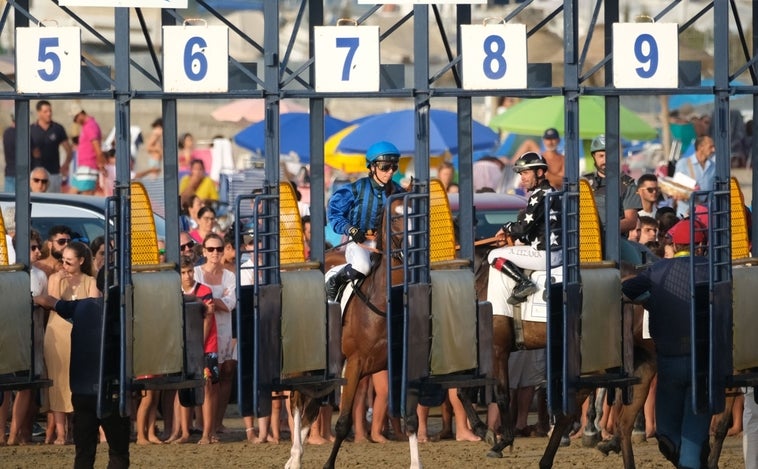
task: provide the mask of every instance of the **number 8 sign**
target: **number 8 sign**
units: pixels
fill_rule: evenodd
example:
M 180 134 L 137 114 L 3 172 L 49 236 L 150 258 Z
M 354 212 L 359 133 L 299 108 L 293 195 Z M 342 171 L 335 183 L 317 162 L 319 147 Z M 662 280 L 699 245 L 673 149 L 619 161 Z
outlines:
M 345 26 L 319 26 L 314 28 L 315 64 L 315 89 L 319 92 L 376 92 L 380 89 L 379 26 Z
M 614 86 L 618 88 L 678 88 L 678 28 L 676 23 L 614 23 L 613 28 L 613 78 Z
M 16 85 L 18 93 L 56 93 L 79 92 L 81 87 L 81 48 L 80 29 L 76 27 L 25 27 L 16 29 Z
M 527 54 L 526 27 L 522 24 L 487 24 L 483 25 L 461 25 L 463 89 L 523 89 L 527 87 Z
M 163 26 L 163 37 L 164 92 L 173 92 L 204 93 L 213 92 L 228 92 L 228 50 L 229 46 L 228 35 L 228 28 L 224 26 L 184 26 Z

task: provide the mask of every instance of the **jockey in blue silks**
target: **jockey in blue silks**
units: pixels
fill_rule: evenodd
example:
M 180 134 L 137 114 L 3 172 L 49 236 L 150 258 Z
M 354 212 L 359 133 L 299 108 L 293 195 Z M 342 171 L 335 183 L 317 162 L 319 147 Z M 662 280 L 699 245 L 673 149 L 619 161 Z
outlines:
M 342 288 L 348 281 L 363 279 L 371 270 L 370 253 L 362 244 L 373 247 L 373 240 L 368 240 L 381 227 L 381 218 L 386 200 L 390 194 L 403 191 L 401 187 L 391 179 L 397 170 L 400 154 L 396 146 L 386 141 L 379 141 L 367 149 L 366 160 L 369 175 L 350 184 L 340 187 L 330 198 L 327 211 L 328 222 L 336 233 L 348 236 L 352 242 L 348 243 L 345 250 L 346 265 L 333 267 L 326 275 L 326 293 L 329 300 L 334 301 Z

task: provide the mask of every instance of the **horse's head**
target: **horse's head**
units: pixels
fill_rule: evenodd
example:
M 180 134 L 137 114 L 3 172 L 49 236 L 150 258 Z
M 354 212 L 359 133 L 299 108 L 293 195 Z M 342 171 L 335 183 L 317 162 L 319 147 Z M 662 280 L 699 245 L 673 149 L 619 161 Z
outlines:
M 385 206 L 379 230 L 375 238 L 377 249 L 382 252 L 392 251 L 394 257 L 401 261 L 402 253 L 399 251 L 402 249 L 404 228 L 404 216 L 406 208 L 404 206 L 403 199 L 398 198 L 393 200 Z M 387 232 L 387 216 L 390 215 L 391 233 L 389 244 L 385 243 L 385 236 Z

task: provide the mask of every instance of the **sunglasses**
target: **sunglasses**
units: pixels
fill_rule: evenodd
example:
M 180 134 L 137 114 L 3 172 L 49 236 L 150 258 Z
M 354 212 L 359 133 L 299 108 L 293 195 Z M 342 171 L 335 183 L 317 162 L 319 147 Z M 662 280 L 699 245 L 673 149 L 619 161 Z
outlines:
M 384 163 L 382 164 L 378 164 L 377 163 L 376 168 L 383 172 L 387 172 L 391 170 L 393 171 L 397 171 L 399 166 L 395 163 Z
M 41 247 L 38 245 L 30 245 L 30 250 L 32 251 L 41 250 Z
M 659 190 L 659 188 L 655 187 L 648 187 L 644 189 L 649 193 L 657 193 Z
M 34 178 L 31 180 L 35 183 L 40 183 L 45 184 L 49 183 L 49 181 L 48 179 L 44 179 Z
M 190 249 L 194 247 L 195 243 L 194 241 L 190 241 L 188 242 L 180 245 L 180 250 L 183 251 L 187 249 Z
M 218 253 L 222 253 L 224 249 L 224 247 L 222 246 L 218 247 L 208 246 L 207 246 L 203 248 L 208 251 L 210 253 L 216 252 Z
M 71 240 L 71 238 L 60 238 L 53 241 L 58 245 L 61 246 L 68 244 Z

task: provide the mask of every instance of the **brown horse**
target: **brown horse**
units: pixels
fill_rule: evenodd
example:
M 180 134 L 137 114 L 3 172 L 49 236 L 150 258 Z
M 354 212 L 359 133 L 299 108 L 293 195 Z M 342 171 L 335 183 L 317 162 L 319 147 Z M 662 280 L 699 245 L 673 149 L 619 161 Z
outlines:
M 394 268 L 403 265 L 400 257 L 391 253 L 400 250 L 402 243 L 403 217 L 397 213 L 402 206 L 402 200 L 396 200 L 384 209 L 392 211 L 392 233 L 400 233 L 384 241 L 386 215 L 382 217 L 382 225 L 376 236 L 376 245 L 379 249 L 372 252 L 372 270 L 359 285 L 347 304 L 343 313 L 342 340 L 342 352 L 346 360 L 344 371 L 345 382 L 341 393 L 340 412 L 335 427 L 335 442 L 324 468 L 334 468 L 339 449 L 351 430 L 353 419 L 352 412 L 354 399 L 360 380 L 365 377 L 387 369 L 387 330 L 385 306 L 387 302 L 387 256 L 391 256 L 389 262 Z M 292 406 L 296 427 L 302 429 L 297 436 L 302 440 L 307 433 L 308 425 L 316 415 L 319 404 L 297 392 L 292 395 Z M 414 404 L 405 419 L 411 448 L 411 468 L 420 468 L 416 432 L 418 425 Z M 286 468 L 299 468 L 302 455 L 302 441 L 297 449 L 293 440 L 292 454 Z M 403 284 L 402 269 L 392 269 L 392 285 Z M 339 253 L 330 253 L 327 257 L 328 264 L 345 260 Z

